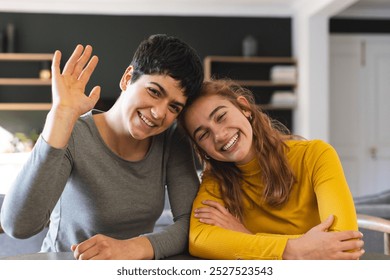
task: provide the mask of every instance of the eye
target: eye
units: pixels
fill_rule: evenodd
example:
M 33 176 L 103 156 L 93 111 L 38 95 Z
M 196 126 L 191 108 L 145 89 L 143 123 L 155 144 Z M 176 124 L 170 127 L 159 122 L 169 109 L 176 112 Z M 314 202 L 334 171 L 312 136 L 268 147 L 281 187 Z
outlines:
M 198 142 L 203 140 L 207 138 L 209 134 L 209 131 L 207 130 L 204 131 L 199 133 Z
M 162 94 L 156 89 L 151 87 L 147 87 L 147 90 L 150 95 L 157 97 L 158 97 Z
M 170 111 L 176 114 L 179 114 L 181 112 L 182 108 L 182 107 L 175 104 L 171 104 L 170 107 Z
M 223 121 L 225 119 L 226 113 L 227 112 L 225 112 L 221 114 L 216 117 L 216 121 L 219 122 Z

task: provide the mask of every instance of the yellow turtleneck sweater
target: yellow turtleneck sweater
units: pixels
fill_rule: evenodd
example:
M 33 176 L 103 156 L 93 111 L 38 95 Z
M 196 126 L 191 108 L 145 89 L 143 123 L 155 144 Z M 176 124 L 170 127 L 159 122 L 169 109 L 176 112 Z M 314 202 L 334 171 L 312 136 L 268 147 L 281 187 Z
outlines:
M 357 230 L 357 220 L 352 196 L 348 186 L 336 151 L 328 144 L 320 140 L 305 141 L 299 140 L 286 141 L 289 148 L 287 156 L 298 183 L 293 185 L 289 199 L 281 208 L 273 208 L 266 204 L 261 198 L 264 186 L 260 177 L 260 167 L 256 159 L 244 165 L 239 166 L 245 178 L 242 188 L 244 194 L 244 226 L 254 234 L 241 233 L 202 223 L 191 214 L 189 245 L 190 253 L 195 256 L 208 259 L 281 259 L 288 239 L 298 237 L 317 225 L 331 214 L 335 215 L 335 221 L 330 231 Z M 207 199 L 216 201 L 224 205 L 221 199 L 218 185 L 214 177 L 204 177 L 193 205 L 193 209 L 203 207 L 202 201 Z

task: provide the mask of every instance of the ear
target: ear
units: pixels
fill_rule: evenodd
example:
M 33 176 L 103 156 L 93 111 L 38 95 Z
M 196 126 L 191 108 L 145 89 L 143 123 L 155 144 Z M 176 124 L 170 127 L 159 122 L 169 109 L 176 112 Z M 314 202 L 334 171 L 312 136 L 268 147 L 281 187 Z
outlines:
M 250 110 L 249 112 L 250 105 L 249 101 L 243 96 L 239 96 L 238 98 L 237 96 L 237 102 L 244 108 L 248 108 L 248 110 L 243 109 L 243 114 L 247 117 L 249 117 L 251 114 Z
M 129 82 L 130 82 L 132 75 L 133 71 L 133 67 L 130 65 L 125 71 L 120 81 L 120 89 L 123 91 L 125 91 L 127 88 Z

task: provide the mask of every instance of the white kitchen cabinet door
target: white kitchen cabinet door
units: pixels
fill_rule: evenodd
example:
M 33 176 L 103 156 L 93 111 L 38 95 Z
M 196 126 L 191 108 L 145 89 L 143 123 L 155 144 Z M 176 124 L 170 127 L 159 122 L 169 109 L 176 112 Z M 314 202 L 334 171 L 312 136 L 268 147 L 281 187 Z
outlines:
M 386 190 L 390 190 L 390 36 L 332 35 L 330 42 L 330 142 L 338 152 L 352 193 L 354 197 L 377 193 Z

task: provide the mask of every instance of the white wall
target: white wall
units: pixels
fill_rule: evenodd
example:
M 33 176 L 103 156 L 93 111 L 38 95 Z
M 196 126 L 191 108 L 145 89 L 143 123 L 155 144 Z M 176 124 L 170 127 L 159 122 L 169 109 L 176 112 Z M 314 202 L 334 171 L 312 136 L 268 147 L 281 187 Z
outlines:
M 294 55 L 297 59 L 299 76 L 298 81 L 298 104 L 297 109 L 294 114 L 294 133 L 298 134 L 308 139 L 321 139 L 325 141 L 329 141 L 329 44 L 329 18 L 338 13 L 359 0 L 322 0 L 312 1 L 308 0 L 297 2 L 293 25 L 294 50 Z

